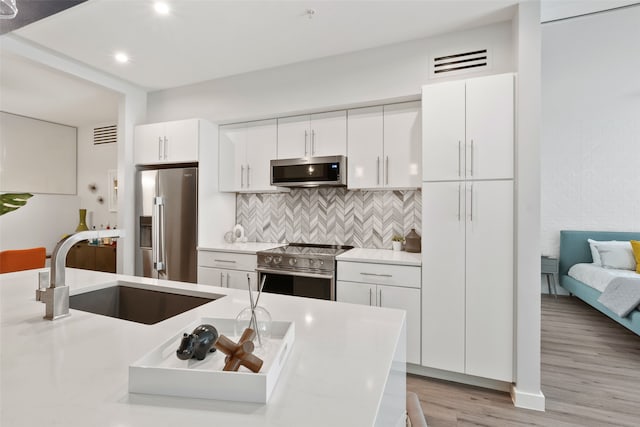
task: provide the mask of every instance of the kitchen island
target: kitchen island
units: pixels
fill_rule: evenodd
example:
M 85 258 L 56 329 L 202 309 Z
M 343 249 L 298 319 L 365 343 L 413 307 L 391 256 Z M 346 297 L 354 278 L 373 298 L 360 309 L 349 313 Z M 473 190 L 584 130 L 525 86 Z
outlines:
M 274 320 L 295 321 L 295 342 L 269 402 L 261 404 L 128 393 L 128 369 L 130 365 L 171 336 L 202 317 L 233 318 L 249 303 L 248 292 L 239 290 L 71 269 L 66 270 L 71 295 L 102 288 L 119 280 L 133 282 L 139 287 L 187 294 L 195 292 L 226 296 L 153 325 L 141 324 L 71 309 L 71 316 L 54 321 L 43 320 L 44 305 L 34 299 L 39 269 L 0 275 L 0 426 L 168 426 L 185 425 L 202 426 L 401 426 L 404 421 L 405 395 L 405 315 L 402 311 L 264 293 L 259 303 L 269 310 Z

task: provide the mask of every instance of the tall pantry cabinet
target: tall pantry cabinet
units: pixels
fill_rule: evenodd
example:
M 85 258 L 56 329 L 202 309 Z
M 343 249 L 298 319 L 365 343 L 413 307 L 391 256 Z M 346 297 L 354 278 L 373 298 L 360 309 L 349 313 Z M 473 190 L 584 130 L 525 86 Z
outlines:
M 422 323 L 422 365 L 429 367 L 508 382 L 513 380 L 513 326 L 514 176 L 514 74 L 502 74 L 486 77 L 424 86 L 422 99 L 423 121 L 423 238 Z

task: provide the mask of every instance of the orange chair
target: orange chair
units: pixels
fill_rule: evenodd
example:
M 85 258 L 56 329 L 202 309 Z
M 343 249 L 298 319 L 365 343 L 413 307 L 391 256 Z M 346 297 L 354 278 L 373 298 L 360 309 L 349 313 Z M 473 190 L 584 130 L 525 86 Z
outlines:
M 35 248 L 16 250 L 7 250 L 0 252 L 0 273 L 5 273 L 25 270 L 41 268 L 45 267 L 46 253 L 46 248 L 42 247 Z

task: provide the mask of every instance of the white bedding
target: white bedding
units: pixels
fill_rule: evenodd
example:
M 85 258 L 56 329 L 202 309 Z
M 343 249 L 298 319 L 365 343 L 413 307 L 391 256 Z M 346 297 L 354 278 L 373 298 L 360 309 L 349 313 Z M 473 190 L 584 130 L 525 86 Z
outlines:
M 580 281 L 597 290 L 603 292 L 612 280 L 617 277 L 631 277 L 640 278 L 640 274 L 630 270 L 610 269 L 599 266 L 589 263 L 581 263 L 573 266 L 568 270 L 568 275 L 573 278 Z

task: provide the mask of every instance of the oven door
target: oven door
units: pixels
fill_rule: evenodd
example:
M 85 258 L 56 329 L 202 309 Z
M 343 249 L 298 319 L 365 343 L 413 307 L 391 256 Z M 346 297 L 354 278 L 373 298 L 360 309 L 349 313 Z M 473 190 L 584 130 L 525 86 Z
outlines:
M 263 290 L 265 292 L 329 300 L 335 300 L 335 277 L 331 274 L 317 274 L 305 272 L 283 270 L 260 268 L 256 269 L 259 276 L 258 280 L 261 284 L 264 276 L 266 277 Z

